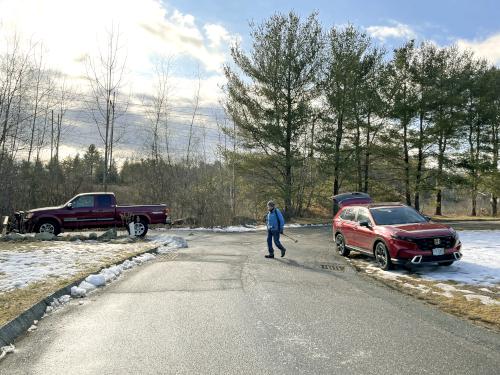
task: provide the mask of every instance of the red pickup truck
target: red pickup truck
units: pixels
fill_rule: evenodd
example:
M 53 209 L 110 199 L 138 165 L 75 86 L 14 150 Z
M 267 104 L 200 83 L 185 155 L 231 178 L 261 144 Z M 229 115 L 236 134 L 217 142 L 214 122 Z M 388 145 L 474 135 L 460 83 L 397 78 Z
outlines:
M 128 217 L 133 220 L 136 236 L 145 236 L 150 224 L 170 224 L 169 209 L 165 204 L 149 205 L 116 205 L 115 193 L 95 192 L 76 195 L 62 206 L 34 209 L 25 213 L 23 227 L 30 232 L 48 232 L 57 235 L 64 229 L 75 230 L 89 228 L 104 228 L 125 225 L 124 217 Z

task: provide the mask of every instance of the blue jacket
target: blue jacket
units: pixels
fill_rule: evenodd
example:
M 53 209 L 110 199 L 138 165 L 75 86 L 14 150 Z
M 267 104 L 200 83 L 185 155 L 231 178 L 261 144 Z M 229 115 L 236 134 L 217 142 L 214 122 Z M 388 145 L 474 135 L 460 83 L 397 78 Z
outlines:
M 285 221 L 283 216 L 281 212 L 278 208 L 274 208 L 273 210 L 268 212 L 267 217 L 267 229 L 273 231 L 273 232 L 277 231 L 282 232 L 285 224 Z

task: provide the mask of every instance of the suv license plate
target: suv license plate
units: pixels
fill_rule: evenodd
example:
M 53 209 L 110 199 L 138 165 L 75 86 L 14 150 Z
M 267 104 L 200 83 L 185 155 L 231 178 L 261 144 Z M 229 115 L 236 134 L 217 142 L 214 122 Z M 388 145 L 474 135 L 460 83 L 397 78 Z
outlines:
M 442 248 L 434 248 L 432 251 L 433 255 L 436 256 L 444 255 L 444 250 L 446 249 Z

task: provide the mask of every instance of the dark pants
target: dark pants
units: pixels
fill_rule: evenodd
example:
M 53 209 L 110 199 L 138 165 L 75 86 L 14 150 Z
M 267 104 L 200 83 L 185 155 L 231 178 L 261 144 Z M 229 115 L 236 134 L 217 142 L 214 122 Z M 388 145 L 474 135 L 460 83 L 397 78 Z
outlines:
M 278 231 L 274 231 L 268 230 L 268 235 L 267 239 L 268 249 L 270 255 L 274 255 L 274 250 L 272 245 L 273 239 L 275 244 L 277 248 L 281 250 L 286 250 L 280 242 L 280 232 Z

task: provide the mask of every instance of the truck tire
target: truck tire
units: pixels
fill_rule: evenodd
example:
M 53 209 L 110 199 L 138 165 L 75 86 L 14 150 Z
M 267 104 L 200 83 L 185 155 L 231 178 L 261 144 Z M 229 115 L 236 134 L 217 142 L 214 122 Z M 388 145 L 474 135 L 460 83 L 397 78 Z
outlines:
M 135 232 L 137 237 L 143 237 L 147 234 L 148 230 L 148 222 L 142 217 L 138 219 L 140 220 L 134 222 Z M 127 227 L 127 231 L 130 235 L 130 230 L 128 224 Z
M 56 236 L 61 233 L 61 229 L 59 224 L 56 221 L 48 219 L 42 219 L 37 225 L 35 229 L 35 232 L 40 233 L 46 232 L 54 234 Z

